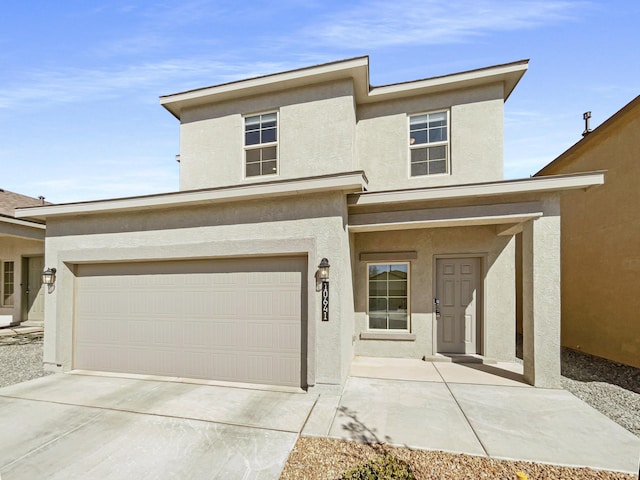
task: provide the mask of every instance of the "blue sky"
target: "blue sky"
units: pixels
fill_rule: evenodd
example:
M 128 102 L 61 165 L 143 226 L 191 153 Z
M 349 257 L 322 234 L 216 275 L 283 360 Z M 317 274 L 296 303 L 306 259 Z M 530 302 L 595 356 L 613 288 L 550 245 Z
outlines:
M 582 112 L 592 110 L 592 127 L 597 126 L 640 93 L 640 1 L 509 0 L 277 1 L 247 2 L 204 0 L 161 1 L 5 0 L 0 25 L 0 187 L 32 196 L 42 195 L 56 203 L 174 191 L 178 188 L 179 122 L 159 105 L 158 96 L 234 80 L 363 55 L 370 55 L 371 84 L 380 85 L 429 77 L 530 58 L 529 70 L 505 105 L 505 177 L 512 178 L 528 177 L 580 139 L 584 126 Z

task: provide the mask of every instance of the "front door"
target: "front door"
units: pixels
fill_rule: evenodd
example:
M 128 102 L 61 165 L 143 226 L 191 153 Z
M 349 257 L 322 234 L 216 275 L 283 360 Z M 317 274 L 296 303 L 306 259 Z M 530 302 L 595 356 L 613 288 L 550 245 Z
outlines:
M 475 257 L 467 258 L 441 258 L 436 260 L 436 297 L 439 302 L 437 318 L 437 353 L 450 353 L 473 354 L 477 353 L 476 338 L 477 323 L 479 319 L 480 293 L 480 259 Z
M 27 279 L 25 292 L 26 308 L 26 320 L 33 321 L 44 321 L 44 290 L 41 278 L 44 267 L 44 259 L 42 256 L 26 258 L 26 274 Z

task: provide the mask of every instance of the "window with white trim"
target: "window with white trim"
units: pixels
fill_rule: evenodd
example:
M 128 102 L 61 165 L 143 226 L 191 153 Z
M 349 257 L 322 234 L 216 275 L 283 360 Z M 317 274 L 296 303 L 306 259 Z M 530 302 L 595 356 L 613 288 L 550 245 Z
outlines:
M 14 262 L 12 261 L 7 261 L 5 262 L 0 262 L 2 267 L 2 290 L 1 294 L 2 306 L 14 306 Z
M 409 263 L 377 263 L 368 265 L 368 330 L 380 330 L 409 331 L 409 284 Z
M 444 111 L 410 116 L 409 121 L 410 177 L 448 173 L 448 113 Z
M 277 112 L 247 116 L 245 118 L 245 138 L 244 142 L 245 158 L 245 178 L 268 175 L 276 175 L 278 172 L 277 137 Z

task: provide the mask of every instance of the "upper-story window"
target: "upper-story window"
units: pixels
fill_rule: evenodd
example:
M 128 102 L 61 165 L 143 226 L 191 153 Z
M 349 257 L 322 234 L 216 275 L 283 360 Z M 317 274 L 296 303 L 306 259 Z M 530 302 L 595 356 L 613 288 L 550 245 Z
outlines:
M 245 117 L 245 177 L 251 177 L 269 175 L 274 175 L 278 173 L 277 138 L 277 112 L 267 113 L 249 116 Z
M 448 173 L 448 113 L 444 111 L 411 116 L 409 120 L 410 173 L 411 177 Z

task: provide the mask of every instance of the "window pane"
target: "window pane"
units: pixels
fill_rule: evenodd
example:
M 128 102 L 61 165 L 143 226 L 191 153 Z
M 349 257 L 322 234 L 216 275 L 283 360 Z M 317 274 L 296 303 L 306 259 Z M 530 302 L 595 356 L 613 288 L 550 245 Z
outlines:
M 389 270 L 389 265 L 369 265 L 369 280 L 386 280 L 387 276 L 386 274 Z
M 270 147 L 266 147 L 261 149 L 262 153 L 262 159 L 263 161 L 270 160 L 275 160 L 277 157 L 277 148 L 276 146 L 272 146 Z
M 427 148 L 419 148 L 415 149 L 411 149 L 411 163 L 414 163 L 423 162 L 427 160 Z
M 446 125 L 446 112 L 440 112 L 438 113 L 434 113 L 429 115 L 429 126 L 432 127 L 438 126 L 442 126 Z
M 246 166 L 246 171 L 245 175 L 246 177 L 259 176 L 260 174 L 260 163 L 248 163 Z
M 411 132 L 410 141 L 410 145 L 419 144 L 423 144 L 427 142 L 427 131 L 425 130 L 418 130 L 420 131 Z
M 388 284 L 388 296 L 405 296 L 406 298 L 407 292 L 407 281 L 389 281 Z
M 376 296 L 387 296 L 387 281 L 371 281 L 370 279 L 369 286 L 369 295 L 373 297 Z
M 428 152 L 430 161 L 437 160 L 446 159 L 446 148 L 443 144 L 443 146 L 434 147 L 430 147 Z
M 254 116 L 250 117 L 246 117 L 245 120 L 245 131 L 254 130 L 259 129 L 260 123 L 260 116 Z
M 429 162 L 429 174 L 435 174 L 446 173 L 446 161 L 442 161 Z
M 407 277 L 407 265 L 405 264 L 397 264 L 395 265 L 390 265 L 390 270 L 391 274 L 390 276 L 390 280 L 402 278 L 400 279 L 406 279 Z
M 369 313 L 385 313 L 386 315 L 387 309 L 387 298 L 369 298 Z
M 426 128 L 427 124 L 427 115 L 418 115 L 410 117 L 410 127 L 412 131 L 418 129 L 422 129 Z
M 266 114 L 262 115 L 262 127 L 265 128 L 274 127 L 276 124 L 277 118 L 277 114 L 275 113 L 268 113 L 270 114 Z
M 430 143 L 437 142 L 446 141 L 446 128 L 444 127 L 438 127 L 440 128 L 430 129 L 429 132 L 429 141 Z
M 260 149 L 253 149 L 249 150 L 246 150 L 246 163 L 255 163 L 260 162 Z
M 386 329 L 387 327 L 386 315 L 381 315 L 377 314 L 371 315 L 370 313 L 369 318 L 369 328 L 372 329 Z
M 396 298 L 390 297 L 388 300 L 388 309 L 389 313 L 407 313 L 407 298 Z
M 268 162 L 263 162 L 262 167 L 262 173 L 263 175 L 267 175 L 276 174 L 277 172 L 277 162 L 275 161 L 266 161 Z
M 13 306 L 14 295 L 14 262 L 4 262 L 3 283 L 3 287 L 2 304 L 6 306 Z
M 258 131 L 252 131 L 250 132 L 246 132 L 245 135 L 245 145 L 252 145 L 259 144 L 260 142 L 260 132 Z
M 408 324 L 408 318 L 407 314 L 389 314 L 389 329 L 398 329 L 407 330 Z
M 276 140 L 276 129 L 274 128 L 268 128 L 270 129 L 263 130 L 262 133 L 262 143 L 266 143 L 275 142 Z
M 411 176 L 416 176 L 427 175 L 428 173 L 428 169 L 426 161 L 425 163 L 412 164 L 411 167 Z

